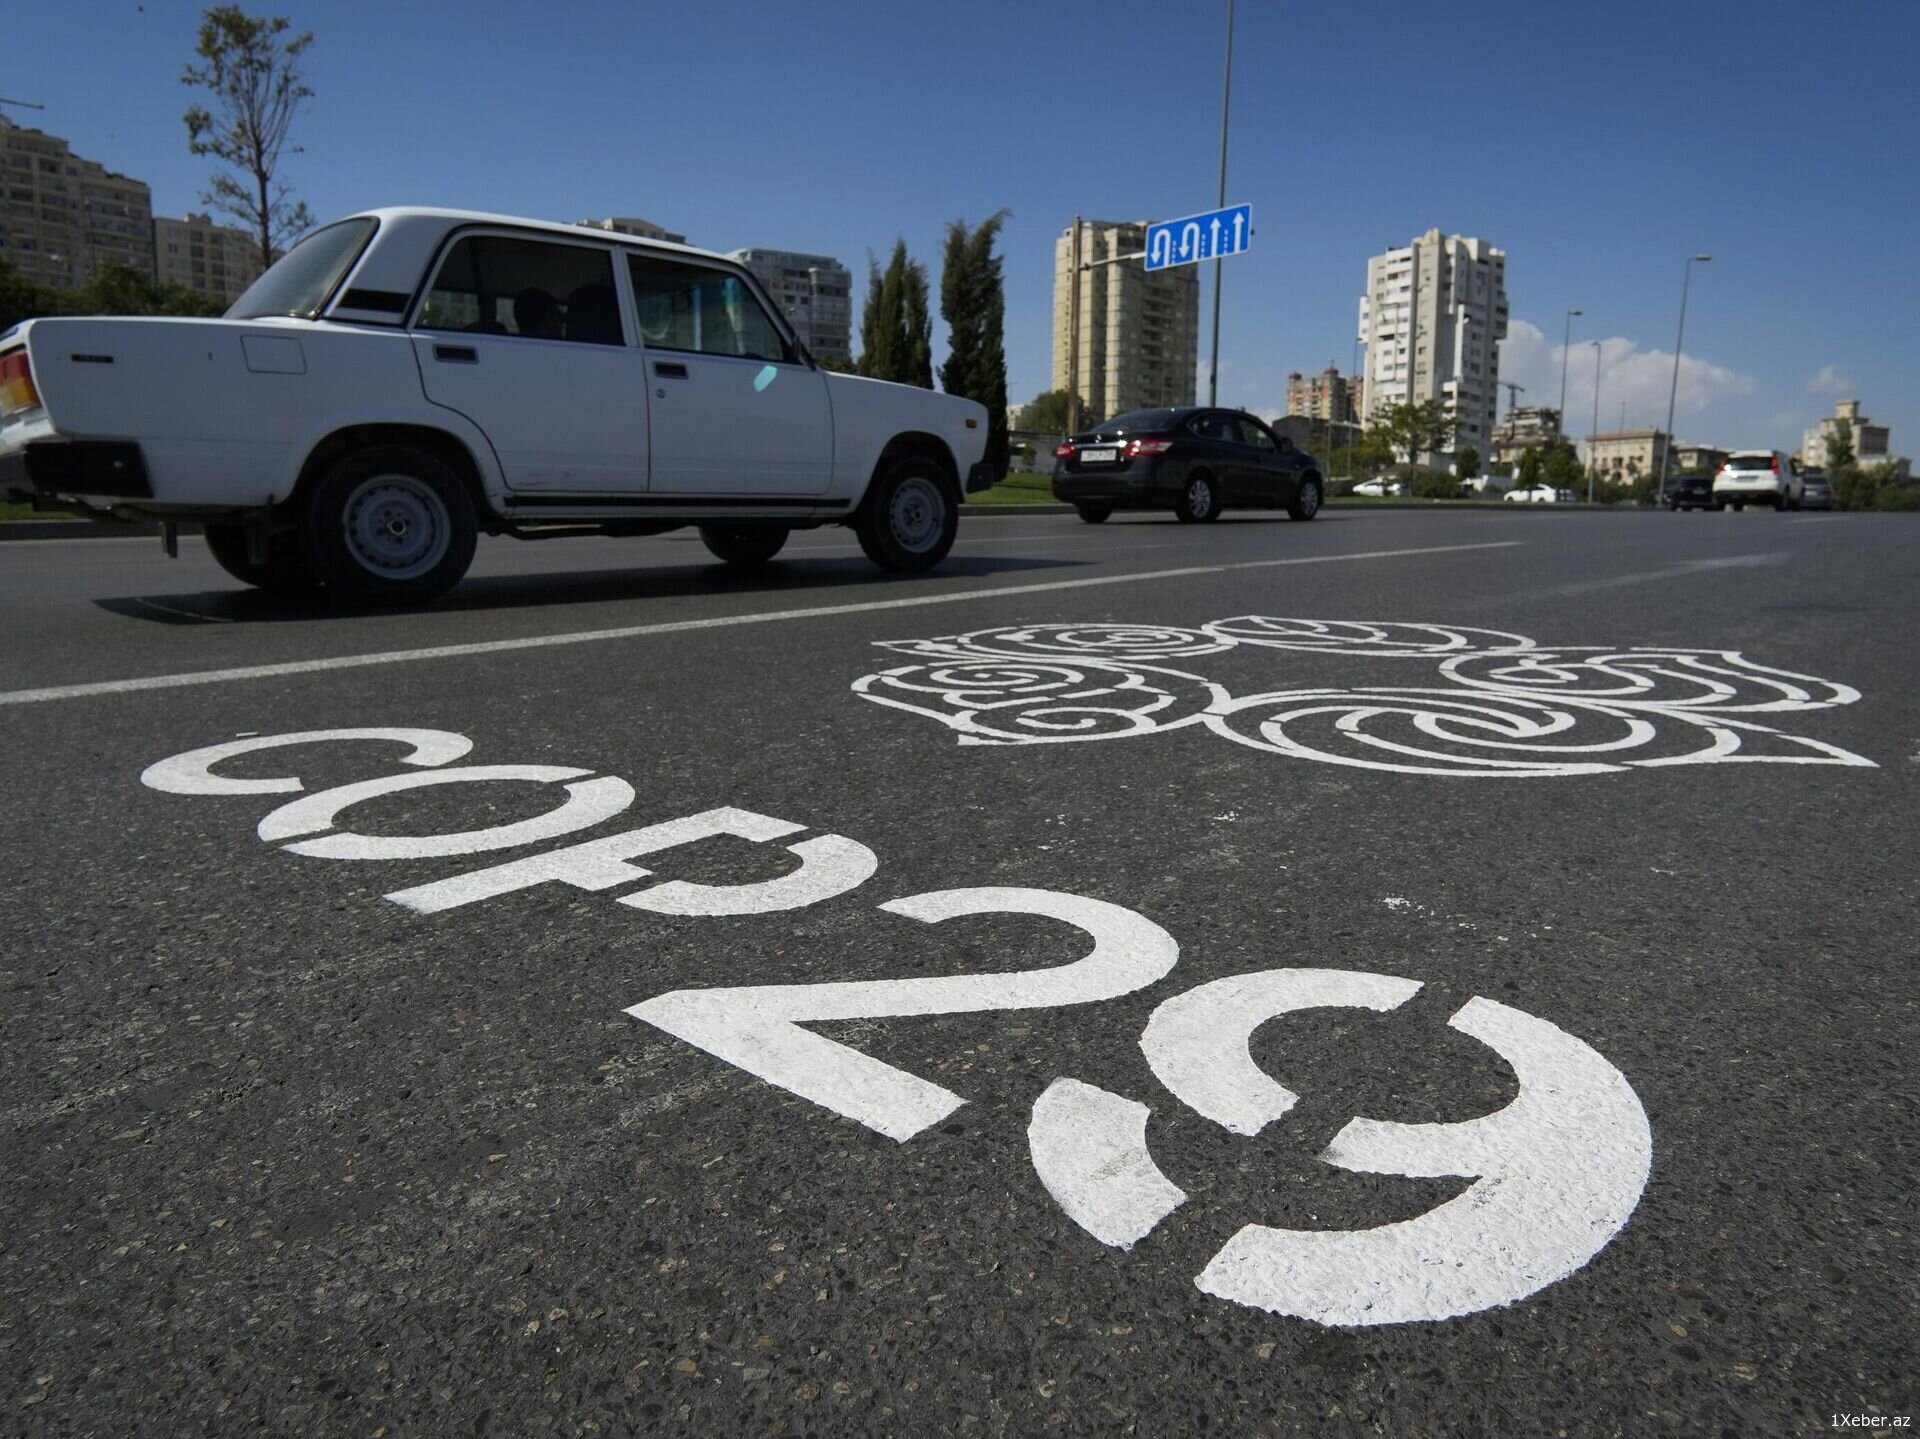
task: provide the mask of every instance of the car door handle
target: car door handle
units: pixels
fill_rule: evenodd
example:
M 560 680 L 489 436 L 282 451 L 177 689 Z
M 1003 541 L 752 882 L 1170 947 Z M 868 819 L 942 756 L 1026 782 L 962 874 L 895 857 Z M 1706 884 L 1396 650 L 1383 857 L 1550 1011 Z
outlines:
M 434 358 L 439 362 L 450 363 L 477 364 L 478 358 L 477 352 L 473 347 L 453 345 L 435 344 L 433 348 Z
M 684 379 L 688 378 L 688 369 L 684 363 L 674 362 L 656 361 L 654 365 L 654 371 L 657 377 Z

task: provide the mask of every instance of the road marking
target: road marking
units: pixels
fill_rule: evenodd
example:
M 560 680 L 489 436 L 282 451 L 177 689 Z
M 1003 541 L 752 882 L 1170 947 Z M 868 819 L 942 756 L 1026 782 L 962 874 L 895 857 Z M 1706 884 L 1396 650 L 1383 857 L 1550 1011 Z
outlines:
M 983 588 L 915 597 L 647 624 L 599 630 L 354 655 L 255 666 L 0 692 L 0 706 L 166 689 L 543 648 L 748 625 L 920 607 L 1265 568 L 1336 563 L 1481 551 L 1525 545 L 1524 541 L 1500 541 L 1190 566 L 1147 572 Z

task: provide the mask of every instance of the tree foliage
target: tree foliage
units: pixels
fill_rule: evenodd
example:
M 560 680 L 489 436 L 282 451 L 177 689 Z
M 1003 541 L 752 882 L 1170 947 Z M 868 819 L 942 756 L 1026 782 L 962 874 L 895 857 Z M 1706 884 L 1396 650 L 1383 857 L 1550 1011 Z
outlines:
M 1383 403 L 1374 413 L 1370 431 L 1377 429 L 1390 446 L 1417 463 L 1420 455 L 1450 451 L 1459 423 L 1441 401 L 1429 399 L 1410 403 L 1391 401 Z
M 221 5 L 203 12 L 196 52 L 204 64 L 186 66 L 181 83 L 206 90 L 211 109 L 195 104 L 184 113 L 191 154 L 213 156 L 230 169 L 216 172 L 201 202 L 237 218 L 257 236 L 263 265 L 271 265 L 276 250 L 313 224 L 304 203 L 290 201 L 289 187 L 275 179 L 282 156 L 301 152 L 287 143 L 291 124 L 302 102 L 314 94 L 302 76 L 301 59 L 314 38 L 310 31 L 286 38 L 291 23 L 284 17 L 255 18 L 233 5 Z
M 1541 472 L 1543 481 L 1556 488 L 1573 488 L 1584 479 L 1584 470 L 1573 445 L 1565 439 L 1558 439 L 1545 446 Z
M 1854 464 L 1857 458 L 1851 422 L 1841 418 L 1828 434 L 1825 446 L 1825 466 L 1829 472 Z
M 199 317 L 218 316 L 227 308 L 227 302 L 178 286 L 158 284 L 143 271 L 112 264 L 102 266 L 84 288 L 65 291 L 27 281 L 9 262 L 0 259 L 0 333 L 23 320 L 49 316 L 122 315 Z
M 1348 467 L 1351 478 L 1358 479 L 1375 477 L 1394 462 L 1393 445 L 1380 429 L 1376 427 L 1363 430 L 1352 443 L 1348 457 Z
M 870 284 L 861 324 L 862 353 L 858 365 L 860 375 L 933 389 L 931 354 L 931 320 L 928 304 L 928 286 L 925 267 L 910 259 L 903 239 L 897 239 L 885 272 L 869 257 Z
M 1459 447 L 1455 456 L 1455 473 L 1459 479 L 1471 479 L 1479 476 L 1481 469 L 1481 458 L 1477 448 L 1471 445 Z
M 1069 392 L 1063 389 L 1042 392 L 1019 411 L 1018 426 L 1022 430 L 1061 435 L 1067 434 L 1069 402 Z M 1079 412 L 1084 416 L 1089 412 L 1084 398 L 1079 405 Z
M 984 457 L 996 481 L 1006 475 L 1009 459 L 1002 261 L 992 250 L 1010 210 L 1003 209 L 970 230 L 963 219 L 948 224 L 942 272 L 940 310 L 949 327 L 949 354 L 940 371 L 941 385 L 945 392 L 977 401 L 988 410 L 988 436 Z
M 1518 463 L 1517 486 L 1523 488 L 1531 488 L 1544 483 L 1545 462 L 1541 446 L 1530 446 L 1522 451 Z

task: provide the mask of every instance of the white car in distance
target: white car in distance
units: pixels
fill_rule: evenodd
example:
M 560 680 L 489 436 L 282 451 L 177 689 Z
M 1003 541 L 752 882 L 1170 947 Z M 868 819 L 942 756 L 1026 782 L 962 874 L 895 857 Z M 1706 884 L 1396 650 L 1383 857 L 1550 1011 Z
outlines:
M 1715 508 L 1724 510 L 1730 504 L 1736 510 L 1744 509 L 1746 503 L 1767 504 L 1777 511 L 1800 508 L 1804 497 L 1804 482 L 1785 453 L 1777 450 L 1732 452 L 1716 473 L 1711 488 Z
M 1503 498 L 1507 502 L 1538 503 L 1574 503 L 1577 497 L 1571 489 L 1559 489 L 1546 485 L 1537 485 L 1529 488 L 1514 488 L 1507 491 Z
M 581 533 L 642 535 L 696 524 L 709 550 L 730 565 L 765 563 L 796 527 L 850 525 L 871 560 L 890 570 L 928 569 L 952 547 L 962 495 L 988 486 L 986 408 L 965 398 L 823 370 L 744 268 L 716 253 L 578 227 L 463 211 L 400 208 L 369 211 L 312 231 L 217 319 L 55 318 L 29 320 L 0 335 L 0 494 L 163 523 L 200 519 L 213 557 L 237 579 L 272 590 L 324 587 L 354 600 L 391 604 L 426 602 L 453 587 L 469 567 L 479 532 L 535 538 Z

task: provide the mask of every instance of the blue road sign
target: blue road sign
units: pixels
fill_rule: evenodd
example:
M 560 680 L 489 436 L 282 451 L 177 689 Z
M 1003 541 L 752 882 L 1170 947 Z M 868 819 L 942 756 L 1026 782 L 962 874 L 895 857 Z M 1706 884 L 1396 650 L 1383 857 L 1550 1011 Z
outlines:
M 1248 247 L 1251 239 L 1251 204 L 1241 204 L 1220 210 L 1153 224 L 1146 232 L 1145 270 L 1154 271 L 1240 253 Z

